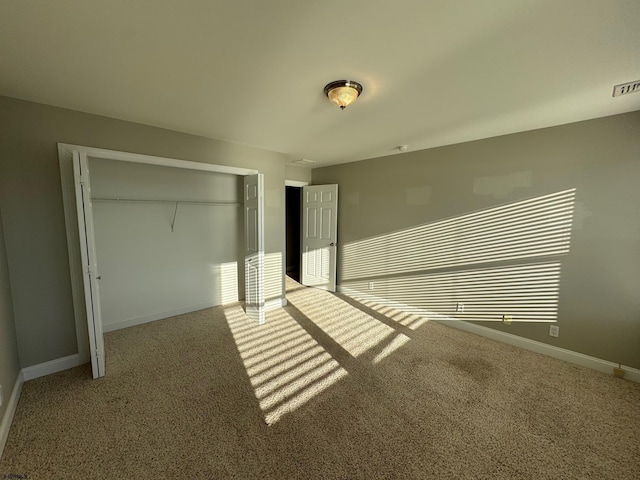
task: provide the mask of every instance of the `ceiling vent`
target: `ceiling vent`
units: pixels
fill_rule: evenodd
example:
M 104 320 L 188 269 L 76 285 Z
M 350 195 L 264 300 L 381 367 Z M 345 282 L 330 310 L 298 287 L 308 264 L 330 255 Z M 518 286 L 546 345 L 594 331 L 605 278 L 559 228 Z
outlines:
M 315 163 L 315 161 L 313 160 L 307 159 L 301 158 L 303 159 L 296 160 L 292 162 L 293 164 L 300 165 L 307 165 Z
M 640 80 L 630 82 L 626 83 L 617 85 L 614 86 L 613 93 L 613 97 L 615 97 L 627 94 L 636 92 L 640 92 Z

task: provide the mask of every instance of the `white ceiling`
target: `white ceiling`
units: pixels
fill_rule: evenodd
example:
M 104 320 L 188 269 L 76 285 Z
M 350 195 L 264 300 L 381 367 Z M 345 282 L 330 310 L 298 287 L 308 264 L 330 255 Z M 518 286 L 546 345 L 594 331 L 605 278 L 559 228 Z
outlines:
M 408 144 L 410 151 L 626 112 L 640 109 L 640 93 L 612 98 L 613 84 L 640 79 L 640 1 L 636 0 L 301 0 L 46 0 L 40 1 L 0 0 L 0 95 L 4 95 L 250 145 L 317 161 L 314 167 L 392 154 L 397 145 Z M 323 96 L 323 85 L 336 79 L 352 79 L 364 84 L 362 98 L 342 112 Z

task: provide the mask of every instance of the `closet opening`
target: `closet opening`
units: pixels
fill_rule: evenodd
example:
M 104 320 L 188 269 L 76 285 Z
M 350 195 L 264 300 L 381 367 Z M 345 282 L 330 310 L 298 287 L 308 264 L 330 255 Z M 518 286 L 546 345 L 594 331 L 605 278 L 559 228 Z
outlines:
M 285 199 L 286 221 L 286 275 L 299 282 L 301 278 L 300 270 L 301 260 L 301 215 L 302 187 L 298 186 L 292 186 L 286 185 Z
M 91 361 L 93 378 L 105 376 L 104 332 L 127 327 L 245 298 L 245 312 L 259 323 L 264 323 L 264 249 L 263 210 L 264 186 L 263 175 L 254 170 L 63 144 L 58 145 L 79 361 Z

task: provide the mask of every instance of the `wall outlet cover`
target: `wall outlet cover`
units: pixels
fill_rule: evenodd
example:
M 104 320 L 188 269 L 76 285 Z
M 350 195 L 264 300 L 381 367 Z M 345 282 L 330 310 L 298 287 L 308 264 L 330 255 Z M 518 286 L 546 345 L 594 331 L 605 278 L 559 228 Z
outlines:
M 549 328 L 549 335 L 553 337 L 558 337 L 559 335 L 559 326 L 555 325 L 550 325 Z

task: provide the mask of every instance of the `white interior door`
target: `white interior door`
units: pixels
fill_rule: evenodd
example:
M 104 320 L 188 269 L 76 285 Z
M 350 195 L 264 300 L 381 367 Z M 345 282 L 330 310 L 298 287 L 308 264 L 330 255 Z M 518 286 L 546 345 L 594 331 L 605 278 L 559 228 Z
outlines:
M 244 176 L 245 255 L 245 299 L 247 315 L 262 325 L 265 321 L 264 267 L 264 227 L 263 223 L 264 213 L 264 197 L 263 174 Z
M 96 258 L 95 239 L 93 227 L 93 220 L 88 163 L 86 153 L 73 151 L 73 166 L 74 170 L 76 203 L 78 219 L 81 256 L 82 264 L 87 322 L 93 378 L 105 376 L 105 356 L 100 304 L 99 283 L 99 277 Z
M 334 292 L 336 288 L 337 225 L 337 215 L 338 185 L 303 186 L 303 193 L 302 208 L 303 212 L 302 235 L 302 284 Z

